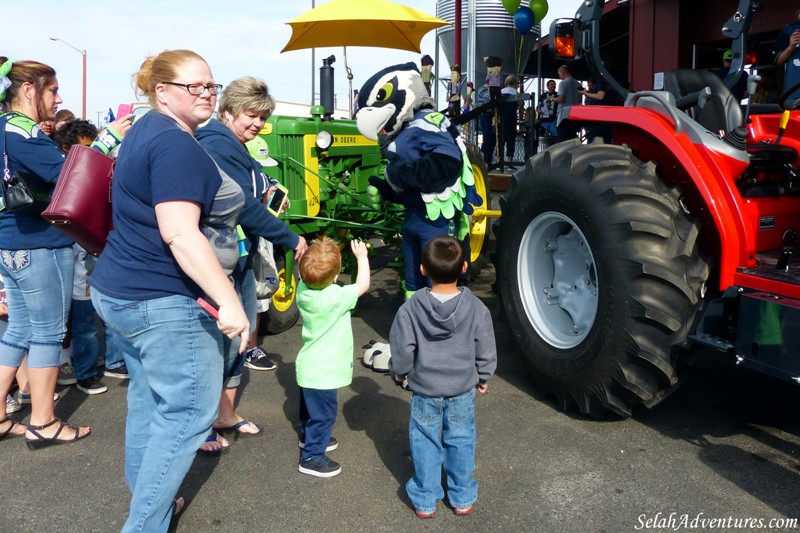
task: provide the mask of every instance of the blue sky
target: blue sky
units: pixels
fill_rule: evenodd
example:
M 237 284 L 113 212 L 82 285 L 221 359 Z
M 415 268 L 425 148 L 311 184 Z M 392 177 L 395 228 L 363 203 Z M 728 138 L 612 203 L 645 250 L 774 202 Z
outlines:
M 17 59 L 34 59 L 52 65 L 57 71 L 63 103 L 61 108 L 68 108 L 80 116 L 82 84 L 82 55 L 62 42 L 50 41 L 50 37 L 59 38 L 77 48 L 87 50 L 87 118 L 96 122 L 99 111 L 103 117 L 110 107 L 116 112 L 118 104 L 136 101 L 130 79 L 146 56 L 168 49 L 187 48 L 197 52 L 207 60 L 217 81 L 224 84 L 240 76 L 251 75 L 264 78 L 276 100 L 306 104 L 311 103 L 311 50 L 279 53 L 291 36 L 291 28 L 285 23 L 312 8 L 310 0 L 261 1 L 153 0 L 94 2 L 71 0 L 40 0 L 34 3 L 8 0 L 3 7 L 3 27 L 0 33 L 0 54 Z M 385 66 L 408 61 L 418 62 L 421 54 L 381 48 L 349 47 L 347 51 L 348 63 L 354 74 L 353 87 L 358 88 L 373 74 Z M 335 89 L 338 107 L 347 107 L 348 87 L 341 48 L 317 49 L 314 70 L 317 81 L 321 58 L 335 54 Z M 580 0 L 550 0 L 550 9 L 543 25 L 545 32 L 552 18 L 573 16 Z M 436 0 L 400 0 L 398 2 L 435 15 Z M 435 54 L 435 30 L 422 39 L 422 53 Z M 448 66 L 437 65 L 446 76 Z M 440 63 L 445 63 L 444 54 L 440 54 Z M 328 0 L 315 0 L 318 6 Z

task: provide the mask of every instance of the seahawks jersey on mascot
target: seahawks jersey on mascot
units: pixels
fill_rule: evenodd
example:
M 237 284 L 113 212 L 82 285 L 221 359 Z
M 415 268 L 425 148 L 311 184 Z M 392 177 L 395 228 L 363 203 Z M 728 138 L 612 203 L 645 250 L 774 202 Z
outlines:
M 427 285 L 427 280 L 419 271 L 422 248 L 427 241 L 435 236 L 444 234 L 456 237 L 468 246 L 469 216 L 483 200 L 475 192 L 473 171 L 464 145 L 458 131 L 445 116 L 434 109 L 434 101 L 428 94 L 416 65 L 412 62 L 385 68 L 372 76 L 364 85 L 359 93 L 359 112 L 357 116 L 357 126 L 362 135 L 372 140 L 385 136 L 383 151 L 389 162 L 385 171 L 385 180 L 375 177 L 370 178 L 370 183 L 379 190 L 384 200 L 403 204 L 405 212 L 402 234 L 402 253 L 404 262 L 406 297 Z

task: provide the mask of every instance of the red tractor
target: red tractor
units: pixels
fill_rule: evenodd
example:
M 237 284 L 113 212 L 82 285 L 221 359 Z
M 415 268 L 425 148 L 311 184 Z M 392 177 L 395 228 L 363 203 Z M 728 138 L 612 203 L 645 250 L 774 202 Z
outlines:
M 800 102 L 787 99 L 797 86 L 782 95 L 779 105 L 741 106 L 728 89 L 742 72 L 746 36 L 756 9 L 752 0 L 743 0 L 722 33 L 733 39 L 734 63 L 724 83 L 707 71 L 681 70 L 665 73 L 664 90 L 628 93 L 624 107 L 572 106 L 562 119 L 584 126 L 599 122 L 613 125 L 614 144 L 564 142 L 536 155 L 514 177 L 512 188 L 501 201 L 502 216 L 495 227 L 497 284 L 511 329 L 530 364 L 534 380 L 565 409 L 575 408 L 591 416 L 629 416 L 638 404 L 655 405 L 679 384 L 690 343 L 695 342 L 732 354 L 739 364 L 789 381 L 800 382 L 800 259 L 793 254 L 800 223 L 800 112 Z M 600 62 L 598 29 L 604 1 L 585 0 L 573 21 L 553 25 L 550 42 L 571 57 L 584 56 L 590 67 L 621 95 L 625 93 Z

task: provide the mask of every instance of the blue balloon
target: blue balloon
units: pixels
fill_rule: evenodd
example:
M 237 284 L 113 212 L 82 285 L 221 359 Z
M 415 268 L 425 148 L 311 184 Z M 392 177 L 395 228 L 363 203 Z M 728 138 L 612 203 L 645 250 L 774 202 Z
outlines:
M 523 6 L 518 8 L 514 16 L 514 25 L 518 32 L 522 34 L 525 34 L 531 31 L 535 23 L 535 16 L 532 10 L 528 6 Z

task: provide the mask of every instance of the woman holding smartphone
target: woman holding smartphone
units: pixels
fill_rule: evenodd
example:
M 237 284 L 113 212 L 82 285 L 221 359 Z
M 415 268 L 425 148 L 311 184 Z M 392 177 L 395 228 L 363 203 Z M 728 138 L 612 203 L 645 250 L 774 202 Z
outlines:
M 221 387 L 223 338 L 238 338 L 237 349 L 246 348 L 251 328 L 229 276 L 238 260 L 236 219 L 246 196 L 235 182 L 223 174 L 194 138 L 196 127 L 210 118 L 220 89 L 204 59 L 191 50 L 169 50 L 147 58 L 136 75 L 135 85 L 153 108 L 133 125 L 117 160 L 112 187 L 114 228 L 91 276 L 92 301 L 99 316 L 115 333 L 130 376 L 127 397 L 125 472 L 131 498 L 129 515 L 122 531 L 167 532 L 173 514 L 179 512 L 184 502 L 175 496 L 215 418 Z M 216 320 L 195 302 L 200 296 L 215 303 L 219 311 Z
M 197 139 L 222 169 L 240 185 L 245 193 L 246 201 L 238 221 L 244 232 L 248 254 L 241 258 L 233 274 L 236 290 L 247 313 L 251 326 L 251 335 L 255 335 L 257 299 L 251 257 L 257 253 L 258 236 L 288 249 L 294 250 L 296 260 L 300 259 L 308 247 L 305 239 L 291 231 L 288 226 L 267 209 L 262 200 L 268 192 L 268 183 L 261 171 L 261 164 L 250 155 L 245 143 L 255 139 L 276 105 L 264 81 L 253 77 L 242 77 L 231 82 L 222 93 L 219 100 L 217 117 L 198 129 Z M 263 428 L 238 415 L 234 409 L 234 402 L 244 366 L 256 370 L 273 370 L 276 366 L 260 348 L 256 347 L 242 357 L 233 345 L 225 343 L 225 372 L 218 416 L 213 426 L 216 431 L 241 437 L 259 435 Z M 226 441 L 206 442 L 201 450 L 212 453 L 227 446 Z

